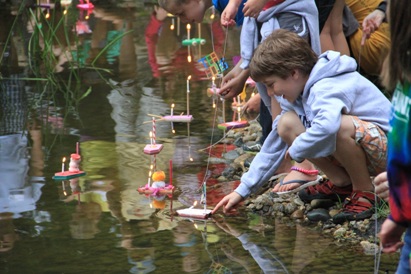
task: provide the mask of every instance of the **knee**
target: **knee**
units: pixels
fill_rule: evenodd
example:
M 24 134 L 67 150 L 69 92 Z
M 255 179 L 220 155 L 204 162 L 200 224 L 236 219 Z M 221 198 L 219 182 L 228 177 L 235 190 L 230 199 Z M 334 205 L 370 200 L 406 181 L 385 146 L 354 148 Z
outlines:
M 294 138 L 300 134 L 301 133 L 297 133 L 297 129 L 302 125 L 296 113 L 294 112 L 288 112 L 284 114 L 283 114 L 279 120 L 278 123 L 277 127 L 277 131 L 280 137 L 288 143 L 290 141 L 292 142 Z

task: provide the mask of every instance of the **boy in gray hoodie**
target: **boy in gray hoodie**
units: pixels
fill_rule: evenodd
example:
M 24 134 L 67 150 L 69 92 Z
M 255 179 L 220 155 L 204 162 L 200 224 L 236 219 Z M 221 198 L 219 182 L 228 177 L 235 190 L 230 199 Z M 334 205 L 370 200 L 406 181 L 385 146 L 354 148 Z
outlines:
M 347 197 L 340 212 L 333 217 L 334 223 L 341 223 L 347 220 L 360 220 L 371 217 L 374 212 L 375 199 L 374 190 L 370 176 L 374 176 L 385 170 L 386 162 L 386 133 L 389 129 L 390 103 L 377 87 L 356 71 L 357 65 L 354 59 L 333 51 L 327 51 L 318 57 L 305 40 L 290 31 L 280 29 L 275 31 L 256 49 L 249 67 L 251 77 L 257 82 L 261 82 L 266 86 L 268 95 L 276 97 L 283 111 L 273 122 L 273 130 L 267 138 L 260 152 L 253 161 L 248 172 L 242 176 L 240 185 L 217 204 L 212 213 L 223 207 L 224 213 L 228 212 L 240 202 L 257 190 L 274 174 L 284 158 L 298 162 L 307 159 L 323 171 L 329 180 L 316 185 L 307 187 L 299 192 L 300 198 L 306 202 L 316 199 L 331 199 L 335 201 Z

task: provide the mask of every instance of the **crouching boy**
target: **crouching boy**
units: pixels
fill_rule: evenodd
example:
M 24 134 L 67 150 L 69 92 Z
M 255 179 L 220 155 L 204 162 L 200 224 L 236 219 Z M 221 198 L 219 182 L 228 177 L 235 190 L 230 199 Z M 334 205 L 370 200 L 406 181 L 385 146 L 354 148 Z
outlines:
M 241 183 L 234 191 L 223 198 L 214 208 L 213 213 L 223 206 L 223 212 L 228 212 L 240 202 L 254 192 L 272 176 L 284 158 L 301 162 L 306 159 L 312 162 L 326 175 L 329 180 L 301 190 L 298 194 L 303 201 L 308 202 L 314 199 L 331 199 L 335 201 L 346 199 L 340 212 L 333 217 L 334 223 L 341 223 L 347 220 L 359 220 L 371 217 L 374 212 L 375 199 L 374 190 L 370 176 L 374 176 L 385 170 L 386 162 L 386 133 L 389 129 L 390 103 L 377 87 L 357 72 L 357 64 L 353 58 L 346 56 L 340 56 L 340 52 L 328 51 L 317 57 L 307 42 L 296 34 L 286 30 L 275 30 L 256 50 L 249 66 L 251 76 L 255 81 L 264 83 L 270 96 L 278 100 L 283 110 L 273 123 L 273 129 L 262 148 L 253 161 L 248 172 L 242 176 Z

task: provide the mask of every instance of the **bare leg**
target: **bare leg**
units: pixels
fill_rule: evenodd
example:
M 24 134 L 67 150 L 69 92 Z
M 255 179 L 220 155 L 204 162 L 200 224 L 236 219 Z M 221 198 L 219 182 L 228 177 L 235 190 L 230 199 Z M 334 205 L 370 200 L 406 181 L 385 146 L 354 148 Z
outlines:
M 319 166 L 323 172 L 327 175 L 334 184 L 338 186 L 343 186 L 348 184 L 348 180 L 352 182 L 353 190 L 369 191 L 373 191 L 373 187 L 367 167 L 366 162 L 366 155 L 362 147 L 355 142 L 355 127 L 351 117 L 343 115 L 340 129 L 337 136 L 337 146 L 334 155 L 336 159 L 342 166 L 345 172 L 338 172 L 336 168 L 329 165 L 323 165 L 323 161 L 312 160 L 315 164 Z
M 278 132 L 282 139 L 290 145 L 298 135 L 305 131 L 305 128 L 302 124 L 297 115 L 293 112 L 290 112 L 283 115 L 278 125 Z M 300 180 L 313 181 L 318 177 L 315 175 L 309 175 L 296 171 L 291 171 L 290 169 L 293 164 L 285 159 L 279 169 L 278 173 L 283 172 L 290 172 L 283 180 L 283 182 L 288 182 L 292 180 Z M 294 189 L 301 185 L 298 183 L 289 183 L 291 184 L 282 185 L 278 184 L 273 187 L 273 192 L 286 191 Z M 298 167 L 302 169 L 306 169 L 310 170 L 315 169 L 313 164 L 307 160 L 306 160 L 301 163 L 294 163 L 294 166 Z M 283 168 L 288 168 L 284 171 Z
M 339 51 L 343 55 L 350 55 L 348 44 L 345 38 L 342 27 L 342 22 L 343 12 L 345 1 L 343 0 L 336 0 L 333 8 L 327 19 L 323 28 L 320 34 L 320 40 L 322 53 L 328 50 L 332 50 Z

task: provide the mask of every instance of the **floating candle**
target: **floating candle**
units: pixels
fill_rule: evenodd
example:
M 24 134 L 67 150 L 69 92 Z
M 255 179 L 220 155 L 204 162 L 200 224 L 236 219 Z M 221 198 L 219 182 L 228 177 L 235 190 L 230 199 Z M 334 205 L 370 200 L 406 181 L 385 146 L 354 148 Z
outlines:
M 187 33 L 187 39 L 189 40 L 190 39 L 190 35 L 191 25 L 189 24 L 186 25 Z
M 64 172 L 65 168 L 65 165 L 66 157 L 63 157 L 62 162 L 62 168 L 61 172 Z

